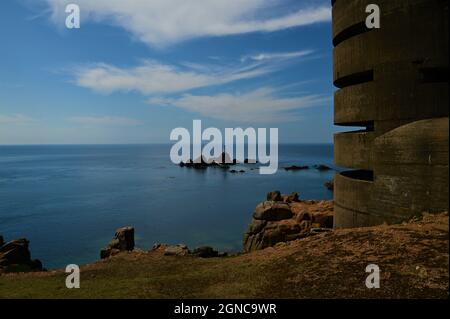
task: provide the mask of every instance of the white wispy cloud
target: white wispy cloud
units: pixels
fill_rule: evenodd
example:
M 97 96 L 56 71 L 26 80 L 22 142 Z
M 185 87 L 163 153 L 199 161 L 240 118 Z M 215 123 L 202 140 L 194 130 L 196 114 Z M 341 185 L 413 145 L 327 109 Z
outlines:
M 297 97 L 279 97 L 276 88 L 266 87 L 241 94 L 239 93 L 225 93 L 213 95 L 199 95 L 185 94 L 178 98 L 164 98 L 160 97 L 148 99 L 148 104 L 155 106 L 172 106 L 184 109 L 211 118 L 223 120 L 251 122 L 263 122 L 261 123 L 285 122 L 299 120 L 299 116 L 293 113 L 293 111 L 304 108 L 327 105 L 331 101 L 331 97 L 322 95 L 308 95 Z
M 157 94 L 166 94 L 186 91 L 198 88 L 226 84 L 234 81 L 253 78 L 279 70 L 282 66 L 281 64 L 256 62 L 245 64 L 238 64 L 234 66 L 224 66 L 218 65 L 185 63 L 178 66 L 165 64 L 151 60 L 146 60 L 139 66 L 128 68 L 122 68 L 108 64 L 101 63 L 79 66 L 72 71 L 75 77 L 75 83 L 79 86 L 87 88 L 100 93 L 111 93 L 117 91 L 127 92 L 136 91 L 144 95 Z
M 259 61 L 260 61 L 276 59 L 290 59 L 294 58 L 303 57 L 311 54 L 315 51 L 311 50 L 302 50 L 304 51 L 286 52 L 266 53 L 262 53 L 251 55 L 242 56 L 241 61 L 244 62 L 248 60 Z
M 263 0 L 242 0 L 236 1 L 226 0 L 128 0 L 77 0 L 76 3 L 80 6 L 83 20 L 87 21 L 104 22 L 119 26 L 127 30 L 141 41 L 154 46 L 163 46 L 199 37 L 233 35 L 254 32 L 272 32 L 289 28 L 312 24 L 331 20 L 331 10 L 328 1 L 323 0 L 311 2 L 306 6 L 298 2 L 295 11 L 289 13 L 278 10 L 283 1 Z M 63 25 L 66 15 L 64 10 L 66 5 L 73 2 L 72 0 L 45 0 L 50 10 L 53 21 L 59 25 Z M 268 12 L 273 14 L 268 16 Z
M 99 126 L 97 125 L 116 126 L 135 126 L 143 124 L 141 121 L 134 119 L 125 117 L 105 116 L 96 117 L 92 116 L 81 116 L 79 117 L 73 117 L 69 118 L 70 121 L 77 124 Z
M 176 106 L 211 118 L 226 120 L 237 120 L 251 122 L 266 122 L 299 120 L 297 116 L 292 114 L 296 109 L 324 105 L 330 98 L 317 95 L 308 95 L 292 97 L 281 97 L 279 93 L 287 88 L 280 87 L 264 87 L 260 89 L 244 93 L 217 93 L 210 95 L 179 94 L 186 93 L 194 89 L 217 86 L 244 79 L 251 79 L 283 69 L 293 61 L 297 61 L 301 57 L 314 57 L 312 49 L 303 51 L 267 53 L 255 55 L 249 55 L 243 60 L 232 65 L 214 64 L 203 64 L 184 62 L 177 65 L 170 65 L 151 60 L 144 61 L 136 67 L 122 68 L 102 63 L 87 65 L 76 68 L 74 72 L 76 84 L 94 91 L 104 93 L 136 91 L 149 98 L 148 103 L 154 105 Z M 223 88 L 215 88 L 216 93 Z M 93 122 L 84 119 L 83 122 Z
M 27 124 L 35 122 L 36 120 L 28 116 L 21 114 L 11 114 L 13 115 L 0 114 L 0 124 Z

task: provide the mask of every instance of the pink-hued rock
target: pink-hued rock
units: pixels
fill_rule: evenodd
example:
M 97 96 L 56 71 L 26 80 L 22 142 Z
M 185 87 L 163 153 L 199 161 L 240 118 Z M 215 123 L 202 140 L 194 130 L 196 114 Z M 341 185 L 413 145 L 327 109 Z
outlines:
M 315 200 L 302 201 L 298 200 L 298 195 L 292 197 L 293 201 L 289 202 L 273 201 L 266 201 L 258 204 L 253 215 L 252 221 L 244 235 L 243 246 L 244 253 L 265 248 L 276 245 L 277 243 L 290 241 L 317 234 L 332 229 L 333 225 L 333 205 L 332 201 L 313 201 Z M 289 196 L 280 194 L 281 198 L 285 199 Z

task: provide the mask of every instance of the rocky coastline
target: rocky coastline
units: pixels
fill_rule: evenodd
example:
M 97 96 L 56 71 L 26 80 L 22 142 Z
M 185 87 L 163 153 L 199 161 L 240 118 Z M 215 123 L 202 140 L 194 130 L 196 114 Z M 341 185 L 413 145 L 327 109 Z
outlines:
M 267 200 L 257 205 L 253 214 L 253 218 L 251 223 L 248 227 L 243 239 L 243 252 L 249 252 L 262 249 L 273 246 L 281 242 L 286 242 L 315 235 L 322 232 L 331 231 L 333 226 L 333 205 L 332 201 L 299 200 L 297 192 L 289 195 L 281 195 L 279 191 L 271 192 L 267 196 Z
M 333 224 L 333 201 L 301 200 L 296 192 L 284 195 L 277 191 L 267 193 L 266 200 L 257 205 L 254 211 L 252 220 L 243 236 L 243 246 L 242 251 L 237 253 L 221 252 L 210 246 L 201 246 L 192 250 L 186 245 L 182 243 L 177 244 L 159 243 L 154 244 L 150 251 L 160 252 L 165 256 L 188 256 L 204 258 L 225 257 L 267 248 L 281 243 L 303 238 L 332 230 Z M 100 253 L 101 260 L 112 257 L 122 252 L 129 252 L 134 250 L 134 227 L 128 226 L 117 230 L 112 240 Z
M 229 255 L 219 252 L 211 247 L 201 247 L 191 250 L 185 245 L 155 244 L 150 250 L 142 250 L 134 247 L 134 228 L 125 227 L 118 230 L 110 244 L 102 250 L 104 258 L 99 261 L 81 266 L 82 286 L 90 289 L 66 289 L 65 285 L 67 274 L 64 269 L 41 271 L 37 268 L 10 269 L 12 273 L 0 273 L 0 296 L 11 298 L 251 298 L 266 298 L 269 290 L 271 298 L 448 298 L 448 213 L 428 214 L 400 224 L 344 229 L 328 229 L 332 221 L 332 201 L 299 200 L 298 194 L 282 195 L 278 192 L 270 192 L 265 200 L 254 211 L 252 221 L 244 237 L 248 252 Z M 368 263 L 380 264 L 382 268 L 383 289 L 371 290 L 364 285 L 365 270 Z M 3 250 L 5 246 L 4 240 L 0 238 Z M 281 233 L 285 240 L 278 241 Z M 30 257 L 27 249 L 24 255 Z M 27 257 L 26 263 L 33 261 Z M 273 209 L 279 205 L 282 209 Z
M 243 236 L 243 247 L 241 252 L 223 252 L 209 246 L 202 246 L 191 249 L 185 244 L 156 243 L 149 251 L 162 252 L 164 256 L 189 256 L 203 258 L 224 257 L 237 255 L 273 246 L 281 242 L 286 242 L 314 235 L 323 232 L 331 230 L 333 225 L 333 206 L 332 201 L 301 200 L 296 192 L 284 195 L 277 191 L 267 193 L 266 200 L 257 205 L 253 213 L 251 222 Z M 40 260 L 31 259 L 28 239 L 18 239 L 5 243 L 4 238 L 0 235 L 0 273 L 15 272 L 45 271 Z M 136 251 L 135 243 L 135 229 L 131 225 L 117 229 L 111 241 L 99 253 L 101 259 L 107 259 L 122 253 Z

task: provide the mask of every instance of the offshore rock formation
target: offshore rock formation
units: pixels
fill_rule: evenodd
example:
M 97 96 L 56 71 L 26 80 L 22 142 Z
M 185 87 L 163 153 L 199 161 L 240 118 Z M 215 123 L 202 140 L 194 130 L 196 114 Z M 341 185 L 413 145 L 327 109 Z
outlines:
M 110 242 L 107 247 L 101 250 L 100 254 L 101 260 L 115 255 L 121 252 L 126 251 L 132 251 L 135 245 L 134 238 L 134 227 L 124 227 L 117 230 L 114 237 Z
M 181 162 L 178 164 L 180 167 L 184 167 L 198 169 L 205 169 L 209 167 L 215 167 L 219 168 L 228 169 L 232 166 L 238 164 L 256 164 L 259 162 L 255 159 L 251 159 L 245 158 L 243 162 L 239 162 L 235 159 L 231 159 L 230 155 L 223 151 L 219 157 L 206 159 L 203 155 L 195 160 L 190 159 L 186 162 Z M 234 170 L 230 170 L 231 173 L 246 172 L 242 170 L 238 171 Z
M 289 171 L 293 171 L 308 170 L 310 167 L 306 165 L 299 165 L 301 166 L 296 165 L 292 165 L 290 166 L 284 167 L 284 170 Z M 332 168 L 326 165 L 322 164 L 317 164 L 312 166 L 317 170 L 321 172 L 332 170 Z
M 290 241 L 317 234 L 318 233 L 331 230 L 333 226 L 333 203 L 329 201 L 298 200 L 298 195 L 294 193 L 297 196 L 289 195 L 282 195 L 277 191 L 271 192 L 266 196 L 269 200 L 258 204 L 254 212 L 252 222 L 248 227 L 243 239 L 243 248 L 244 252 L 248 252 L 263 249 L 277 244 L 277 243 Z
M 211 158 L 207 160 L 202 156 L 194 160 L 191 159 L 185 163 L 186 162 L 180 162 L 179 165 L 181 167 L 185 167 L 197 169 L 205 169 L 208 167 L 218 167 L 228 169 L 230 165 L 234 165 L 238 162 L 235 159 L 231 160 L 231 158 L 228 153 L 224 152 L 222 152 L 222 153 L 219 157 L 215 158 Z M 248 164 L 248 159 L 247 162 Z
M 333 191 L 334 189 L 334 180 L 331 180 L 326 182 L 325 181 L 324 185 L 328 190 Z
M 292 171 L 305 170 L 309 169 L 309 166 L 305 166 L 299 165 L 301 166 L 295 165 L 290 165 L 292 166 L 285 167 L 283 168 L 287 171 Z
M 448 133 L 448 95 L 449 91 L 448 38 L 449 0 L 380 0 L 376 2 L 380 9 L 381 28 L 377 29 L 368 29 L 365 24 L 367 15 L 366 6 L 374 2 L 369 0 L 333 0 L 334 85 L 339 88 L 334 95 L 334 124 L 344 126 L 360 126 L 362 130 L 335 134 L 334 139 L 334 158 L 337 165 L 354 169 L 338 173 L 335 177 L 334 192 L 335 214 L 335 227 L 356 227 L 401 222 L 425 212 L 437 213 L 448 210 Z
M 322 164 L 317 164 L 319 165 L 314 165 L 314 168 L 318 170 L 319 171 L 327 171 L 332 170 L 332 168 L 326 165 Z
M 37 259 L 31 259 L 29 248 L 29 241 L 24 238 L 15 240 L 5 243 L 3 238 L 4 237 L 0 236 L 0 272 L 19 272 L 38 271 L 42 271 L 43 269 L 41 261 Z

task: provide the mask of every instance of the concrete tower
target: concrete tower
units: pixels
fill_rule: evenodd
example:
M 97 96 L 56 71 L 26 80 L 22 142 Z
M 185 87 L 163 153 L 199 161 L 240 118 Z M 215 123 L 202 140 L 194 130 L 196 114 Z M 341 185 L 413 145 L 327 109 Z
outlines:
M 335 227 L 356 227 L 404 221 L 423 212 L 438 212 L 448 210 L 449 181 L 448 160 L 448 104 L 449 100 L 448 65 L 448 0 L 333 0 L 334 85 L 338 88 L 334 97 L 334 121 L 336 125 L 361 127 L 361 130 L 335 134 L 335 164 L 353 169 L 335 175 Z M 376 4 L 380 7 L 381 20 L 380 29 L 367 29 L 365 22 L 367 17 L 366 8 L 370 4 Z

